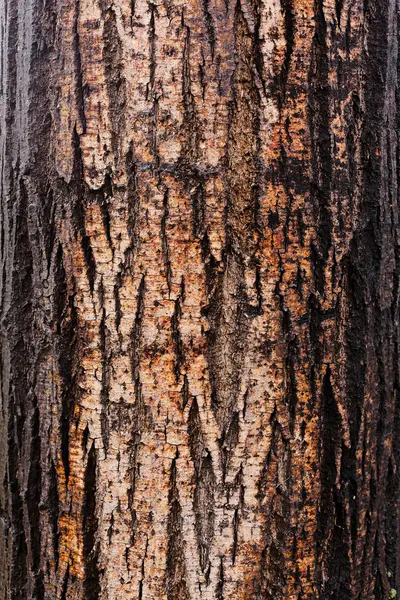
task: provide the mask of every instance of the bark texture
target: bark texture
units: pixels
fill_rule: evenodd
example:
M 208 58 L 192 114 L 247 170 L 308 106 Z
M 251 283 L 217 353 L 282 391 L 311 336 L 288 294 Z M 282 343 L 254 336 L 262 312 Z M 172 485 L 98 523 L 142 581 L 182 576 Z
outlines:
M 395 0 L 12 0 L 1 0 L 0 143 L 1 225 L 0 600 L 385 600 L 400 592 L 399 204 L 399 6 Z

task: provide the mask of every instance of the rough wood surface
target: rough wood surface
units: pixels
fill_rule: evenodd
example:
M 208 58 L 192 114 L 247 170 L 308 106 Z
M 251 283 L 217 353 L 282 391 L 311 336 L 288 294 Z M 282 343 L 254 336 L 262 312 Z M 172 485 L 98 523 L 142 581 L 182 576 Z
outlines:
M 392 0 L 88 0 L 0 0 L 0 111 L 1 221 L 0 600 L 309 600 L 313 599 L 384 600 L 400 592 L 399 210 L 398 3 Z

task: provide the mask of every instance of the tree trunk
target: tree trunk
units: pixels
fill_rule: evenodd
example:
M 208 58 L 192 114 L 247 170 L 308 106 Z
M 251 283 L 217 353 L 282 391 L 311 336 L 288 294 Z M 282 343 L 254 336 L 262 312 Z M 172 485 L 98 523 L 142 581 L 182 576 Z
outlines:
M 176 0 L 0 0 L 1 45 L 1 223 L 0 596 L 1 600 L 363 600 L 392 598 L 400 592 L 399 209 L 398 9 L 392 0 Z

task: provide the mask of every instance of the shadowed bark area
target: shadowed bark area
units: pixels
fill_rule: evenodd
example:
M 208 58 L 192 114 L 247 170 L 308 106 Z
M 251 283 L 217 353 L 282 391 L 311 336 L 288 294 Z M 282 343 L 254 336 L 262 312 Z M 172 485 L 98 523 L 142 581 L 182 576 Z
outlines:
M 399 208 L 399 6 L 395 0 L 118 0 L 0 0 L 0 600 L 386 600 L 400 594 Z

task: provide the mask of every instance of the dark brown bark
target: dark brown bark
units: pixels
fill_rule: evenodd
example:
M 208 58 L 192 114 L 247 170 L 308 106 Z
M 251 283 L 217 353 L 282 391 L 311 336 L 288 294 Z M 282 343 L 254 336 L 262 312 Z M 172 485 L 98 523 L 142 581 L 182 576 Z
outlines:
M 0 11 L 1 50 L 0 103 L 1 221 L 0 600 L 300 600 L 313 599 L 384 600 L 400 593 L 399 499 L 400 425 L 399 374 L 399 209 L 398 5 L 392 0 L 280 0 L 121 1 L 114 4 L 98 0 L 3 0 Z

